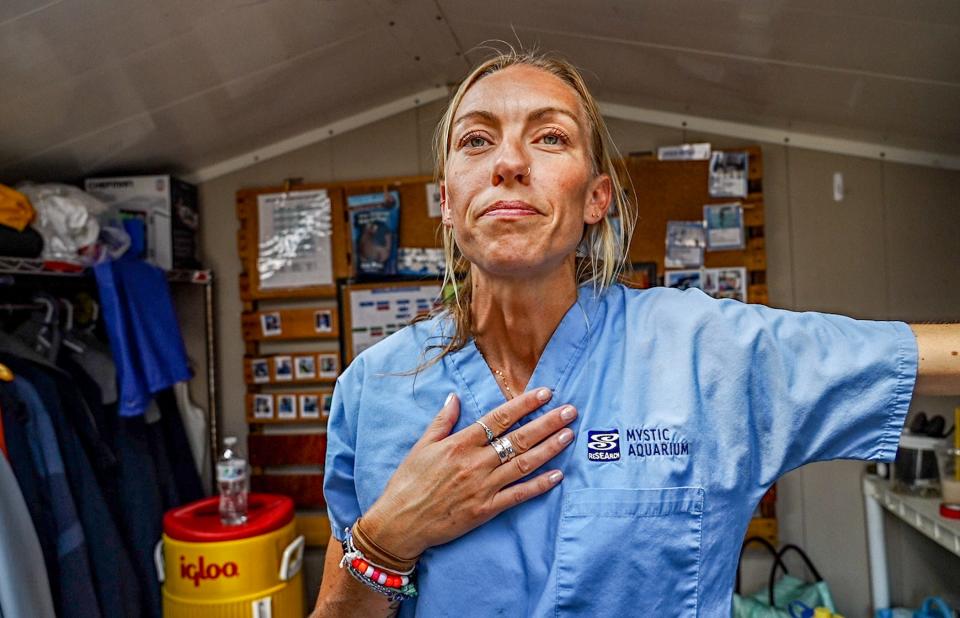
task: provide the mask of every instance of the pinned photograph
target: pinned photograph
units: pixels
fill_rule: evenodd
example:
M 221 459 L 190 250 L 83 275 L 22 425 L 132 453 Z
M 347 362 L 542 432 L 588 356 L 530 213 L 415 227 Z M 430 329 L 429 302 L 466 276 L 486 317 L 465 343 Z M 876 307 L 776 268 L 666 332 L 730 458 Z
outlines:
M 709 169 L 709 194 L 713 197 L 746 197 L 748 193 L 748 162 L 749 156 L 747 152 L 725 152 L 713 151 L 710 158 Z
M 332 405 L 332 393 L 322 394 L 322 415 L 324 418 L 329 417 Z
M 270 313 L 265 313 L 260 316 L 262 334 L 266 337 L 282 335 L 282 329 L 281 316 L 279 312 L 272 312 Z
M 721 269 L 703 269 L 702 288 L 706 294 L 714 295 L 718 288 L 718 281 L 717 283 L 718 274 Z
M 740 203 L 704 205 L 704 219 L 706 226 L 706 243 L 708 251 L 727 250 L 736 250 L 743 249 L 745 245 L 744 232 L 743 209 Z
M 251 371 L 254 384 L 255 383 L 268 383 L 270 379 L 269 367 L 267 359 L 260 358 L 251 360 Z
M 665 268 L 691 268 L 703 266 L 704 227 L 702 221 L 667 221 Z
M 276 356 L 273 358 L 275 371 L 275 381 L 291 381 L 293 378 L 293 366 L 291 356 Z
M 317 377 L 316 368 L 316 359 L 311 355 L 309 356 L 296 356 L 294 365 L 295 369 L 295 378 L 298 380 L 313 379 Z
M 300 417 L 306 419 L 315 419 L 320 418 L 320 409 L 317 395 L 299 395 L 300 405 Z
M 297 414 L 296 407 L 296 397 L 293 395 L 277 395 L 277 417 L 283 419 L 291 419 L 296 418 Z
M 274 415 L 273 412 L 273 395 L 257 394 L 254 397 L 254 419 L 272 419 Z
M 327 333 L 332 332 L 332 312 L 329 310 L 314 311 L 315 331 L 319 333 Z
M 319 378 L 336 378 L 339 373 L 339 359 L 337 353 L 331 353 L 327 354 L 318 354 L 320 364 L 319 373 Z
M 701 270 L 686 270 L 666 271 L 665 276 L 665 286 L 682 290 L 693 288 L 703 289 L 703 274 Z
M 743 302 L 747 302 L 747 288 L 748 278 L 746 268 L 735 268 L 713 269 L 716 278 L 715 285 L 712 295 L 716 298 L 728 298 L 737 300 Z

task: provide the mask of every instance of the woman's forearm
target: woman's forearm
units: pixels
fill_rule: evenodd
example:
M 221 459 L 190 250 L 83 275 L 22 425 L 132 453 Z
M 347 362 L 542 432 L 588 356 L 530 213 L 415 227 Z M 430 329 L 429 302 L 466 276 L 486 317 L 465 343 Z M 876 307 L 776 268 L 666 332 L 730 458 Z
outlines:
M 933 395 L 948 396 L 960 394 L 960 324 L 910 324 L 917 339 L 919 363 L 915 392 L 921 395 Z
M 387 618 L 395 616 L 399 607 L 399 603 L 390 601 L 384 596 L 364 586 L 358 582 L 343 569 L 339 565 L 343 552 L 340 542 L 331 535 L 328 545 L 324 566 L 322 581 L 315 608 L 309 618 Z

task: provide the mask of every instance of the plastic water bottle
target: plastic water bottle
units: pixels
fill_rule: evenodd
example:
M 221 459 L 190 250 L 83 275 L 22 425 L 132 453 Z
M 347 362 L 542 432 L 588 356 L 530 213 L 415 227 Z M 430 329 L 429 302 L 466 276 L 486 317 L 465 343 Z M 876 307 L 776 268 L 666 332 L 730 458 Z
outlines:
M 248 473 L 246 460 L 242 458 L 237 447 L 237 437 L 230 436 L 224 438 L 224 449 L 218 461 L 217 468 L 217 477 L 219 489 L 219 509 L 221 521 L 225 525 L 239 525 L 245 523 L 247 519 L 248 487 Z

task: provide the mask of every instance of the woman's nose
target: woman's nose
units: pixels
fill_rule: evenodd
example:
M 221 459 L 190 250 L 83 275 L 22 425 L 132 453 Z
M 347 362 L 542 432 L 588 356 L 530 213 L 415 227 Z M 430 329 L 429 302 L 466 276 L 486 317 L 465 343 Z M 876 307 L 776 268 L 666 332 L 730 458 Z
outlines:
M 531 170 L 529 162 L 519 147 L 504 144 L 502 152 L 495 162 L 491 181 L 494 186 L 517 183 L 522 184 L 528 184 Z

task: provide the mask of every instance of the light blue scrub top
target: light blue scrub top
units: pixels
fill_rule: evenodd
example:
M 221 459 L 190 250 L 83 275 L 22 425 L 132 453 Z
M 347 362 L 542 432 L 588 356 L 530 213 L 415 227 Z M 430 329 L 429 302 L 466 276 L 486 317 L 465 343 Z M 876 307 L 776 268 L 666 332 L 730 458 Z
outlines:
M 835 459 L 893 460 L 915 382 L 917 359 L 916 340 L 906 323 L 859 321 L 836 315 L 788 312 L 731 300 L 715 300 L 696 290 L 651 289 L 639 292 L 616 285 L 598 297 L 585 285 L 551 338 L 528 385 L 551 387 L 554 399 L 520 422 L 524 423 L 566 402 L 578 408 L 574 442 L 546 467 L 563 469 L 564 481 L 544 495 L 515 507 L 453 542 L 427 550 L 418 566 L 420 597 L 402 604 L 400 616 L 729 616 L 739 551 L 754 509 L 766 490 L 783 474 L 808 462 Z M 389 478 L 452 391 L 462 398 L 458 432 L 505 400 L 473 342 L 414 377 L 390 375 L 417 367 L 427 346 L 443 343 L 438 333 L 452 331 L 449 319 L 438 317 L 406 328 L 362 353 L 338 379 L 329 420 L 325 491 L 331 523 L 337 539 L 382 493 Z

